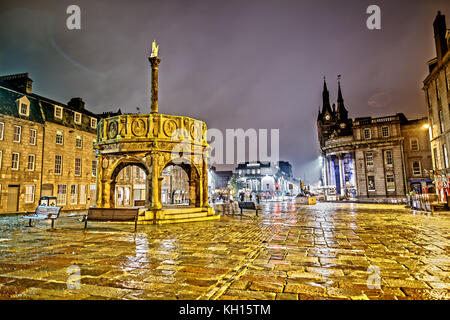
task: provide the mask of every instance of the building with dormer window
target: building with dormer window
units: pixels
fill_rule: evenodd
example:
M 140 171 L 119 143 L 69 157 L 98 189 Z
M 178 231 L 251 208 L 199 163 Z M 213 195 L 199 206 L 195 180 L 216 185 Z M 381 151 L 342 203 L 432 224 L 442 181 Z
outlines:
M 40 196 L 56 196 L 58 204 L 65 210 L 84 210 L 95 203 L 96 193 L 96 158 L 92 146 L 96 138 L 96 130 L 97 120 L 102 117 L 87 110 L 82 98 L 73 98 L 66 104 L 32 93 L 32 82 L 28 73 L 0 76 L 0 213 L 8 213 L 34 211 Z

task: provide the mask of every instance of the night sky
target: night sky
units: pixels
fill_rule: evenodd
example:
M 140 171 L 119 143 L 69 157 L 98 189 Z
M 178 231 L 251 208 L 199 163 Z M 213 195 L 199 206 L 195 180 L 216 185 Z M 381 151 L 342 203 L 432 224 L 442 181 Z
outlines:
M 185 1 L 35 1 L 2 1 L 0 5 L 0 74 L 28 72 L 34 81 L 33 89 L 36 93 L 66 103 L 72 97 L 83 97 L 88 109 L 98 113 L 121 108 L 122 112 L 137 112 L 138 106 L 143 114 L 150 111 L 150 77 L 148 57 L 153 38 L 160 44 L 159 95 L 159 112 L 168 114 L 185 115 L 205 121 L 209 128 L 280 129 L 280 158 L 292 162 L 295 175 L 314 183 L 319 177 L 319 150 L 316 127 L 317 112 L 320 105 L 323 79 L 326 75 L 332 103 L 337 99 L 337 74 L 343 75 L 341 82 L 345 103 L 350 117 L 387 115 L 402 112 L 410 119 L 426 116 L 422 83 L 427 73 L 426 62 L 435 56 L 432 24 L 438 10 L 445 14 L 450 27 L 450 1 L 335 1 L 261 1 Z M 81 7 L 81 30 L 67 30 L 66 25 L 66 7 L 75 3 Z M 367 30 L 366 25 L 366 7 L 375 3 L 381 7 L 381 30 Z

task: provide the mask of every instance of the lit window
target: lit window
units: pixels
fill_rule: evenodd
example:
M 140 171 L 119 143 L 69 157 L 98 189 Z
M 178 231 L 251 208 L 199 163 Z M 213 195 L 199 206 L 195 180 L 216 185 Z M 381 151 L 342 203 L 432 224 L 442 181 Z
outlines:
M 366 177 L 368 178 L 368 191 L 375 191 L 375 180 L 374 176 L 370 176 Z
M 35 194 L 35 185 L 26 185 L 25 188 L 25 203 L 32 203 L 34 202 Z
M 97 160 L 92 160 L 92 176 L 95 177 L 96 177 L 97 173 Z
M 36 145 L 36 130 L 34 129 L 30 129 L 30 145 Z
M 368 166 L 372 166 L 374 165 L 373 160 L 373 152 L 366 152 L 366 165 Z
M 57 191 L 57 205 L 64 205 L 66 204 L 67 190 L 67 185 L 63 184 L 58 184 Z
M 56 144 L 63 145 L 64 138 L 64 134 L 63 131 L 58 131 L 60 130 L 56 131 Z
M 422 175 L 421 174 L 421 166 L 420 161 L 417 160 L 412 162 L 412 171 L 413 175 L 418 176 Z
M 12 158 L 11 165 L 12 170 L 18 170 L 19 168 L 20 154 L 18 153 L 13 152 L 12 154 Z
M 55 175 L 61 175 L 62 173 L 62 155 L 55 155 Z
M 0 170 L 2 166 L 2 152 L 0 149 Z
M 371 139 L 371 132 L 370 128 L 365 128 L 364 131 L 364 138 L 367 139 Z
M 393 163 L 393 158 L 392 151 L 390 150 L 386 150 L 385 153 L 385 159 L 386 165 L 392 165 Z
M 19 114 L 25 116 L 29 116 L 29 106 L 28 104 L 19 102 L 20 105 L 19 110 Z
M 82 138 L 81 136 L 77 136 L 76 139 L 76 148 L 82 148 Z
M 383 127 L 382 128 L 382 136 L 385 137 L 389 137 L 389 127 L 385 126 Z
M 77 185 L 73 184 L 71 186 L 71 190 L 70 203 L 73 204 L 77 204 Z
M 80 176 L 81 174 L 81 158 L 75 158 L 75 176 Z
M 411 151 L 419 151 L 419 143 L 417 138 L 411 138 L 410 141 Z
M 443 149 L 444 162 L 445 168 L 448 168 L 449 166 L 448 160 L 448 156 L 446 144 L 444 144 L 442 145 Z
M 28 171 L 34 171 L 35 169 L 35 155 L 33 154 L 29 154 L 28 157 L 28 167 L 27 165 Z
M 81 113 L 75 112 L 74 115 L 74 122 L 77 124 L 81 124 L 81 117 L 82 117 Z
M 386 177 L 386 181 L 387 191 L 395 191 L 395 182 L 394 175 L 390 174 L 389 173 Z
M 63 108 L 59 106 L 55 106 L 54 113 L 54 117 L 60 119 L 62 119 L 63 112 Z
M 21 138 L 21 126 L 14 126 L 13 142 L 19 142 L 20 144 Z
M 95 118 L 91 118 L 91 128 L 97 128 L 97 119 Z
M 4 123 L 2 122 L 0 122 L 0 140 L 3 140 L 4 128 Z

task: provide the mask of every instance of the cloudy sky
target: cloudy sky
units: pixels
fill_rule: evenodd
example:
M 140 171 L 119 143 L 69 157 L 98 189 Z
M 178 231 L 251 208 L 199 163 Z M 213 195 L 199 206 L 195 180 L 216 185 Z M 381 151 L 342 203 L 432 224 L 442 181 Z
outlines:
M 336 100 L 337 90 L 336 76 L 340 73 L 345 104 L 351 117 L 388 115 L 403 112 L 410 119 L 425 116 L 424 96 L 421 89 L 427 71 L 426 62 L 435 56 L 432 23 L 438 10 L 450 17 L 450 3 L 446 0 L 415 1 L 287 0 L 169 1 L 51 1 L 31 1 L 9 0 L 0 3 L 0 74 L 28 72 L 34 81 L 33 90 L 37 93 L 65 103 L 72 97 L 83 97 L 89 109 L 96 112 L 120 109 L 124 112 L 145 112 L 150 109 L 149 56 L 152 40 L 156 39 L 160 46 L 159 54 L 162 60 L 160 67 L 159 107 L 162 113 L 190 116 L 205 121 L 209 128 L 280 129 L 280 158 L 292 162 L 296 175 L 312 182 L 319 178 L 318 160 L 319 152 L 316 127 L 317 112 L 320 105 L 323 77 L 326 76 L 332 100 Z M 68 30 L 66 26 L 66 7 L 76 3 L 81 9 L 81 30 Z M 366 9 L 372 3 L 381 7 L 381 30 L 368 30 Z

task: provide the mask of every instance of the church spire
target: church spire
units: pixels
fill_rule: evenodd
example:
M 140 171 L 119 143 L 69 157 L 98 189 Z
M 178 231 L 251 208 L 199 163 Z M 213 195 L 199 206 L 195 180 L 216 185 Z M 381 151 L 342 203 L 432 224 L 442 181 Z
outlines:
M 341 77 L 341 75 L 338 75 L 338 90 L 337 107 L 337 111 L 336 109 L 338 119 L 341 120 L 346 120 L 348 116 L 348 112 L 345 107 L 344 104 L 344 100 L 342 94 L 340 83 Z
M 327 88 L 326 82 L 326 78 L 324 77 L 323 91 L 322 96 L 322 115 L 324 115 L 327 110 L 331 117 L 333 113 L 331 108 L 329 96 L 329 92 Z

